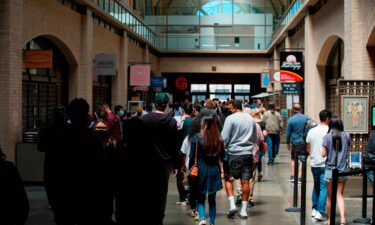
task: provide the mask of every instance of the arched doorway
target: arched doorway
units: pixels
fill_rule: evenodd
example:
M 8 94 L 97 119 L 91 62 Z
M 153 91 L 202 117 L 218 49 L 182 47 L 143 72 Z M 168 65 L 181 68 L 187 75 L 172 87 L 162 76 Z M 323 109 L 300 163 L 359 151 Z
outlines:
M 342 67 L 344 58 L 344 42 L 339 37 L 334 43 L 328 56 L 327 61 L 325 68 L 326 82 L 326 108 L 331 110 L 333 113 L 333 115 L 340 115 L 339 103 L 338 98 L 338 80 L 343 77 L 342 71 Z
M 68 106 L 68 92 L 69 63 L 60 49 L 51 39 L 45 36 L 38 36 L 26 44 L 23 49 L 24 53 L 23 60 L 22 98 L 22 118 L 23 136 L 24 142 L 35 142 L 36 140 L 39 129 L 46 126 L 52 122 L 53 118 L 53 110 L 55 106 L 60 105 Z M 53 55 L 49 58 L 52 62 L 51 66 L 39 65 L 37 64 L 41 62 L 29 63 L 35 59 L 30 59 L 29 53 L 34 50 L 47 50 L 43 54 L 50 52 Z M 44 55 L 43 56 L 48 60 L 48 56 Z

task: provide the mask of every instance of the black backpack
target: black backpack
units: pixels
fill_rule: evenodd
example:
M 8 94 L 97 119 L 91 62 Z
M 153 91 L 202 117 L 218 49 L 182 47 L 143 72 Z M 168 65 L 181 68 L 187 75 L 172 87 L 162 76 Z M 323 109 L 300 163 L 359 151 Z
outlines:
M 375 132 L 373 131 L 370 136 L 368 141 L 367 148 L 364 154 L 364 162 L 366 166 L 371 167 L 375 166 Z

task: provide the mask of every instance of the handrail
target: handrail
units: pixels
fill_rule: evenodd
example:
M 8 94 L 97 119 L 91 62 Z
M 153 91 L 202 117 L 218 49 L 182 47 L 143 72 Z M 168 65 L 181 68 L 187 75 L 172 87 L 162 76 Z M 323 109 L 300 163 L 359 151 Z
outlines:
M 280 21 L 276 26 L 276 27 L 273 32 L 272 35 L 273 38 L 277 37 L 283 28 L 282 26 L 288 24 L 290 20 L 292 20 L 297 13 L 299 11 L 306 0 L 295 0 L 288 8 L 285 12 Z M 291 13 L 292 9 L 294 12 Z
M 148 25 L 125 4 L 118 0 L 88 0 L 91 2 L 100 10 L 102 10 L 111 17 L 127 27 L 134 32 L 144 39 L 154 47 L 162 49 L 169 49 L 165 47 L 165 38 L 172 37 L 177 37 L 181 34 L 170 33 L 162 34 L 157 33 Z M 257 35 L 231 34 L 216 34 L 211 37 L 245 37 L 264 38 L 271 39 L 271 41 L 264 41 L 262 49 L 268 49 L 275 39 L 278 36 L 285 24 L 292 20 L 297 13 L 301 8 L 303 4 L 306 0 L 295 0 L 288 8 L 286 12 L 276 27 L 272 34 Z M 200 37 L 208 37 L 208 35 L 199 33 L 199 38 Z M 192 37 L 198 36 L 198 34 L 193 34 L 189 33 L 187 34 Z

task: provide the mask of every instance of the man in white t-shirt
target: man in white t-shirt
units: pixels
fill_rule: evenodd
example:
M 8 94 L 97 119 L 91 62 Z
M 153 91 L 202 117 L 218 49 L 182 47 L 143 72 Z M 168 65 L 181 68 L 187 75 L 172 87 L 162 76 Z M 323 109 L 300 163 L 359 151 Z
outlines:
M 308 133 L 306 138 L 307 150 L 311 157 L 310 161 L 312 174 L 314 181 L 314 185 L 312 195 L 312 217 L 320 221 L 326 220 L 325 213 L 327 192 L 327 188 L 325 180 L 325 165 L 326 157 L 323 157 L 322 154 L 323 147 L 322 145 L 323 141 L 323 137 L 327 134 L 329 122 L 332 116 L 332 112 L 325 109 L 319 112 L 319 116 L 321 124 L 311 129 Z

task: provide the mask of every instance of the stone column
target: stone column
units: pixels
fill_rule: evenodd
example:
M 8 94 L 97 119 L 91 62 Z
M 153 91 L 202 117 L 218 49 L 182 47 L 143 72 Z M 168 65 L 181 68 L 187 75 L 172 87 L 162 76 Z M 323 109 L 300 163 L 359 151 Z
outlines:
M 81 20 L 81 47 L 80 56 L 77 68 L 72 68 L 73 70 L 70 75 L 69 95 L 69 99 L 71 100 L 75 98 L 84 98 L 89 104 L 92 109 L 92 90 L 93 60 L 93 26 L 92 13 L 90 8 L 86 8 L 86 15 L 82 15 Z
M 23 20 L 23 0 L 2 0 L 0 3 L 0 69 L 0 113 L 1 117 L 0 126 L 0 146 L 5 154 L 6 154 L 9 161 L 15 162 L 15 157 L 16 143 L 22 141 L 22 57 L 22 42 Z
M 363 18 L 360 8 L 361 1 L 344 0 L 344 13 L 345 17 L 344 21 L 345 41 L 344 39 L 345 47 L 345 51 L 344 55 L 345 61 L 345 65 L 343 74 L 345 74 L 344 80 L 353 80 L 362 79 L 365 72 L 363 63 L 365 59 L 366 52 L 362 52 L 365 48 L 364 49 L 362 30 L 364 25 Z
M 273 52 L 273 65 L 274 71 L 279 71 L 280 69 L 280 49 L 276 47 L 275 48 Z M 273 87 L 271 91 L 276 91 L 281 90 L 281 85 L 280 81 L 272 81 L 272 83 Z M 273 76 L 273 74 L 270 75 Z M 267 91 L 269 91 L 268 88 Z
M 304 63 L 305 68 L 304 73 L 304 114 L 306 114 L 317 121 L 319 121 L 319 112 L 325 108 L 325 82 L 324 74 L 320 74 L 317 67 L 317 58 L 319 54 L 319 50 L 314 41 L 314 32 L 313 15 L 307 14 L 305 18 L 305 30 L 304 36 L 305 40 Z
M 120 51 L 118 68 L 117 81 L 116 83 L 112 83 L 115 93 L 116 98 L 112 98 L 112 105 L 114 106 L 118 104 L 123 105 L 125 109 L 127 109 L 128 93 L 128 37 L 126 31 L 123 31 L 123 37 L 121 37 L 120 42 Z

